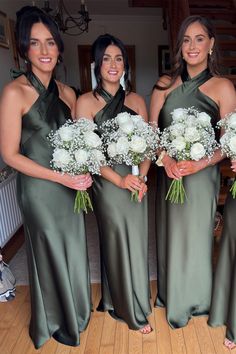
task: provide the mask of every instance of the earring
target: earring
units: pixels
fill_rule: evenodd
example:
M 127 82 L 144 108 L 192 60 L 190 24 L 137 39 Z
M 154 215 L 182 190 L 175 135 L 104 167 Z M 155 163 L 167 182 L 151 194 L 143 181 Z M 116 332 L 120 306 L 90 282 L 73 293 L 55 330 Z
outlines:
M 25 64 L 28 64 L 28 60 L 26 58 L 24 61 Z
M 210 47 L 209 53 L 210 57 L 212 55 L 213 51 L 212 47 L 211 49 Z

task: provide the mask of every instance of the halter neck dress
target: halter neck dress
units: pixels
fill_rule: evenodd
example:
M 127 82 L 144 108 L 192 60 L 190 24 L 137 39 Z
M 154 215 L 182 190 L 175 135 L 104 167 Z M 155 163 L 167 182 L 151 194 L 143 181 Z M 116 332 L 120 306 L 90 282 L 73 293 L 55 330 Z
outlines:
M 75 214 L 72 209 L 76 192 L 60 184 L 18 173 L 18 198 L 24 221 L 25 238 L 28 262 L 31 303 L 30 335 L 36 348 L 40 347 L 51 337 L 64 344 L 74 346 L 79 345 L 80 334 L 87 326 L 90 316 L 91 307 L 89 273 L 85 233 L 84 218 L 83 214 Z M 25 74 L 30 85 L 34 87 L 39 96 L 29 110 L 22 118 L 22 132 L 20 145 L 21 153 L 25 156 L 43 166 L 50 168 L 53 150 L 47 137 L 50 132 L 59 128 L 71 115 L 69 107 L 60 99 L 57 84 L 52 78 L 47 89 L 31 71 Z
M 172 180 L 168 178 L 163 167 L 157 169 L 156 221 L 157 229 L 157 283 L 158 291 L 155 306 L 165 306 L 167 319 L 172 328 L 178 328 L 186 325 L 191 316 L 207 314 L 209 310 L 211 296 L 212 278 L 212 249 L 214 221 L 220 182 L 219 166 L 209 166 L 203 170 L 183 178 L 184 185 L 188 198 L 184 204 L 172 204 L 164 199 Z M 161 110 L 159 118 L 159 126 L 161 130 L 171 124 L 171 113 L 174 109 L 194 107 L 200 111 L 205 112 L 211 116 L 211 123 L 214 128 L 219 118 L 219 107 L 213 100 L 202 92 L 199 87 L 212 77 L 207 69 L 191 79 L 186 72 L 182 77 L 182 84 L 169 93 Z
M 141 328 L 148 323 L 147 318 L 151 311 L 150 304 L 149 275 L 148 266 L 148 240 L 147 217 L 147 197 L 144 197 L 141 203 L 135 203 L 130 201 L 130 193 L 128 190 L 119 188 L 107 180 L 99 176 L 95 176 L 93 186 L 94 207 L 99 230 L 101 261 L 102 291 L 102 297 L 97 310 L 104 311 L 109 311 L 110 315 L 127 323 L 128 327 L 136 330 Z M 114 97 L 103 89 L 98 93 L 107 102 L 104 108 L 96 114 L 95 121 L 99 127 L 105 121 L 115 117 L 119 112 L 128 112 L 135 115 L 136 113 L 124 105 L 125 93 L 121 86 Z M 123 177 L 131 172 L 131 166 L 122 165 L 113 165 L 113 169 Z
M 224 208 L 224 223 L 220 245 L 220 252 L 214 277 L 214 282 L 211 306 L 208 323 L 211 327 L 226 325 L 226 338 L 236 343 L 236 269 L 236 221 L 235 217 L 236 213 L 236 201 L 229 191 Z

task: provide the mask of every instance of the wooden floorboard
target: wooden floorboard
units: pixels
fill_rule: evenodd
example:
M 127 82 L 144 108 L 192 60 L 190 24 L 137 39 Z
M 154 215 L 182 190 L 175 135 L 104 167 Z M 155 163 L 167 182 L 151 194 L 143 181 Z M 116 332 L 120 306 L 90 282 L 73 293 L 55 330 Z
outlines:
M 200 317 L 192 318 L 187 326 L 183 328 L 174 330 L 169 327 L 166 320 L 164 308 L 154 308 L 149 320 L 154 330 L 148 335 L 142 335 L 141 332 L 129 330 L 126 324 L 115 320 L 108 315 L 110 314 L 95 311 L 100 299 L 100 284 L 92 284 L 92 299 L 94 306 L 90 322 L 85 332 L 81 333 L 81 343 L 79 347 L 70 347 L 58 343 L 53 339 L 49 340 L 41 349 L 35 350 L 28 334 L 28 330 L 30 315 L 29 286 L 17 286 L 16 298 L 12 301 L 7 303 L 0 303 L 0 353 L 3 354 L 116 354 L 226 354 L 231 352 L 222 345 L 224 339 L 225 327 L 210 328 L 207 324 L 207 317 Z M 156 293 L 156 281 L 151 281 L 151 302 L 153 306 Z

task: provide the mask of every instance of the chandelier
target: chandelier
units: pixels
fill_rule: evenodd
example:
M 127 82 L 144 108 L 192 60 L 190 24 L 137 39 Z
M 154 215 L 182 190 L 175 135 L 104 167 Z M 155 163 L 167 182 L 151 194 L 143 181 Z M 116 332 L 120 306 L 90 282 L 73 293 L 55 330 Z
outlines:
M 42 10 L 49 14 L 54 20 L 58 24 L 59 30 L 68 35 L 75 36 L 79 35 L 85 32 L 88 32 L 88 25 L 91 20 L 84 0 L 81 0 L 81 4 L 80 11 L 78 11 L 78 16 L 73 17 L 66 8 L 63 0 L 58 0 L 56 9 L 54 10 L 51 8 L 48 0 L 44 1 L 44 6 Z

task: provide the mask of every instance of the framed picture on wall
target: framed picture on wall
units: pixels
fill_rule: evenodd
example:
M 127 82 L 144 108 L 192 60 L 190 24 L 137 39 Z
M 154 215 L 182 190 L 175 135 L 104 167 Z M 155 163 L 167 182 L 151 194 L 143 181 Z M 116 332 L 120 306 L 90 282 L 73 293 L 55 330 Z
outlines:
M 159 46 L 158 47 L 158 65 L 159 77 L 163 75 L 164 74 L 169 73 L 171 69 L 171 62 L 169 46 L 165 45 L 161 45 Z
M 16 44 L 15 31 L 15 21 L 11 19 L 9 19 L 9 23 L 10 45 L 12 49 L 13 56 L 15 64 L 15 67 L 19 69 L 20 68 L 19 57 Z
M 8 23 L 6 14 L 0 11 L 0 46 L 9 49 L 9 36 Z

